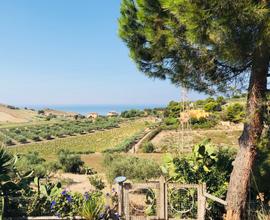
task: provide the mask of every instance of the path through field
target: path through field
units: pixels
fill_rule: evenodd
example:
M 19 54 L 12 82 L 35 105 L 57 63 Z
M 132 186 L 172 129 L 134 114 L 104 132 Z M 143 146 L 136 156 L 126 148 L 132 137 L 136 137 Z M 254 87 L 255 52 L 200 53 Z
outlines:
M 145 131 L 145 135 L 129 150 L 129 153 L 137 153 L 141 144 L 142 144 L 144 140 L 146 140 L 149 136 L 150 134 L 151 136 L 151 129 L 147 128 Z

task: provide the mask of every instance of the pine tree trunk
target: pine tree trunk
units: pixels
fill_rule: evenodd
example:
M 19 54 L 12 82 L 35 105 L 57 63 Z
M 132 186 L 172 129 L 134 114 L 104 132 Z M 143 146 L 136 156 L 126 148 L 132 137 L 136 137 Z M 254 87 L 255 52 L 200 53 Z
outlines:
M 251 171 L 256 155 L 256 146 L 261 135 L 264 125 L 263 115 L 265 108 L 264 104 L 267 87 L 267 77 L 269 62 L 269 55 L 266 47 L 261 46 L 254 53 L 251 73 L 248 91 L 246 120 L 244 124 L 244 129 L 240 138 L 239 139 L 239 149 L 235 160 L 233 164 L 234 167 L 231 176 L 227 196 L 227 204 L 228 202 L 226 220 L 243 220 L 244 218 L 245 209 Z

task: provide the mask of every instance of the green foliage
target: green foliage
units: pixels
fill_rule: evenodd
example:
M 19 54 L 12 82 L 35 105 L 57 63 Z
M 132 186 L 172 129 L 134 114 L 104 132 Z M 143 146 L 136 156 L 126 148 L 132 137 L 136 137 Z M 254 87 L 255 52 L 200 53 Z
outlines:
M 53 197 L 53 199 L 51 203 L 51 212 L 55 215 L 59 217 L 72 217 L 77 216 L 80 212 L 81 206 L 83 203 L 83 196 L 79 193 L 72 193 L 65 190 L 64 189 L 61 193 Z
M 99 194 L 93 194 L 93 193 L 90 195 L 88 195 L 88 200 L 86 196 L 86 198 L 83 203 L 82 206 L 80 213 L 80 214 L 84 219 L 89 220 L 96 220 L 100 219 L 100 215 L 103 210 L 104 202 L 102 198 L 101 198 Z
M 208 112 L 222 111 L 221 110 L 221 106 L 218 102 L 214 101 L 210 101 L 212 102 L 207 102 L 204 106 L 204 110 Z
M 172 125 L 178 126 L 179 122 L 178 118 L 169 117 L 164 119 L 164 123 L 169 126 Z
M 105 154 L 104 159 L 104 165 L 106 169 L 106 175 L 107 179 L 111 182 L 113 182 L 114 178 L 118 176 L 126 176 L 128 179 L 133 180 L 143 181 L 160 176 L 160 170 L 158 164 L 151 160 L 141 159 L 136 157 L 119 155 L 120 154 Z
M 202 143 L 195 146 L 191 155 L 189 155 L 182 157 L 173 157 L 169 155 L 166 156 L 164 166 L 162 166 L 162 170 L 164 174 L 173 181 L 183 183 L 206 183 L 208 192 L 220 198 L 225 199 L 230 174 L 232 170 L 232 162 L 234 158 L 234 152 L 228 149 L 223 149 L 214 147 L 207 141 Z M 214 219 L 219 219 L 221 215 L 225 208 L 212 201 L 209 201 L 210 210 L 207 214 Z
M 141 131 L 126 139 L 121 143 L 117 146 L 110 148 L 107 149 L 102 152 L 105 153 L 112 153 L 119 152 L 117 153 L 122 152 L 128 152 L 137 141 L 142 137 L 143 133 L 143 131 Z
M 142 148 L 142 152 L 145 153 L 150 153 L 154 152 L 155 148 L 153 144 L 154 143 L 148 142 L 147 142 L 143 144 Z
M 39 125 L 24 127 L 15 128 L 7 129 L 1 129 L 1 131 L 4 135 L 8 137 L 6 144 L 8 145 L 12 145 L 14 140 L 22 144 L 25 144 L 31 141 L 36 142 L 41 141 L 42 139 L 46 140 L 50 140 L 56 137 L 61 138 L 68 136 L 72 136 L 76 134 L 85 134 L 90 133 L 96 130 L 100 130 L 114 128 L 119 126 L 119 119 L 100 118 L 94 122 L 87 120 L 82 119 L 75 121 L 71 121 L 71 120 L 53 124 L 51 125 Z M 47 116 L 50 117 L 52 116 Z
M 193 129 L 203 129 L 210 128 L 214 127 L 217 123 L 217 120 L 215 116 L 213 115 L 209 115 L 208 117 L 204 118 L 203 117 L 198 119 L 199 118 L 193 118 L 193 116 L 190 120 L 190 124 L 191 123 Z
M 269 21 L 269 5 L 264 1 L 242 1 L 233 2 L 228 0 L 224 1 L 217 1 L 213 0 L 207 1 L 160 0 L 122 0 L 119 23 L 119 35 L 126 44 L 130 51 L 130 56 L 136 63 L 140 71 L 144 72 L 148 76 L 163 79 L 170 79 L 172 83 L 196 90 L 208 93 L 213 93 L 218 90 L 223 92 L 231 88 L 228 87 L 235 78 L 237 82 L 241 82 L 242 77 L 246 77 L 245 72 L 250 71 L 250 67 L 257 51 L 260 47 L 264 49 L 264 55 L 268 56 L 266 52 L 270 42 Z
M 269 169 L 270 171 L 270 142 L 269 138 L 270 132 L 269 127 L 268 129 L 265 133 L 259 144 L 254 167 L 252 175 L 254 175 L 252 179 L 252 187 L 254 194 L 254 198 L 253 199 L 255 200 L 259 193 L 263 195 L 263 201 L 260 202 L 263 203 L 267 207 L 268 202 L 270 202 L 270 187 L 269 183 L 270 175 Z
M 245 115 L 244 106 L 238 103 L 236 103 L 228 106 L 225 110 L 223 117 L 224 120 L 236 123 L 243 122 Z
M 12 155 L 8 154 L 4 148 L 0 148 L 0 184 L 1 184 L 5 181 L 6 181 L 10 179 L 8 175 L 13 172 L 13 167 L 15 163 L 16 160 Z
M 10 146 L 14 144 L 12 140 L 13 139 L 8 138 L 4 140 L 4 144 L 7 146 Z
M 90 184 L 95 187 L 96 190 L 103 190 L 105 188 L 105 184 L 101 178 L 99 176 L 95 175 L 90 175 L 92 176 L 88 177 Z
M 84 164 L 85 163 L 81 160 L 80 156 L 73 154 L 68 150 L 63 149 L 58 152 L 58 160 L 59 164 L 65 172 L 78 173 L 80 173 L 81 169 Z
M 178 118 L 180 116 L 180 112 L 182 111 L 181 103 L 173 101 L 171 101 L 166 108 L 164 113 L 164 117 L 173 118 Z
M 41 182 L 41 179 L 35 176 L 34 181 L 35 187 L 37 188 L 37 192 L 36 190 L 33 195 L 29 198 L 30 200 L 29 205 L 28 203 L 27 214 L 29 216 L 49 216 L 52 214 L 51 209 L 51 202 L 55 196 L 56 196 L 61 193 L 61 185 L 58 181 L 58 183 L 47 182 L 45 183 Z
M 45 113 L 44 110 L 38 110 L 38 114 L 44 114 Z
M 144 111 L 134 109 L 130 109 L 132 110 L 129 110 L 121 112 L 121 115 L 120 116 L 124 118 L 130 118 L 137 117 L 141 117 L 145 115 Z
M 0 150 L 0 195 L 2 203 L 2 211 L 1 215 L 8 216 L 13 216 L 15 215 L 20 216 L 24 215 L 25 211 L 25 202 L 23 199 L 19 200 L 12 200 L 12 198 L 20 196 L 25 195 L 30 191 L 30 182 L 32 173 L 28 173 L 22 174 L 17 171 L 16 167 L 17 157 L 9 154 L 2 148 Z
M 20 155 L 20 156 L 17 162 L 16 167 L 21 173 L 29 172 L 33 171 L 33 175 L 38 177 L 40 178 L 44 177 L 48 177 L 52 172 L 56 170 L 56 169 L 53 162 L 46 162 L 46 160 L 40 156 L 38 152 L 32 152 L 30 151 L 29 153 L 24 155 Z

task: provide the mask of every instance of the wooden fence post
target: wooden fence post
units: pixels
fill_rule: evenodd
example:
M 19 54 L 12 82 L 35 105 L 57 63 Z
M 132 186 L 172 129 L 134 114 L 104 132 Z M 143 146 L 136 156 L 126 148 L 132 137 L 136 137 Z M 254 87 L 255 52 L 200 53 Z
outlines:
M 159 204 L 160 202 L 159 207 L 159 214 L 158 218 L 163 220 L 167 219 L 167 198 L 166 193 L 167 195 L 166 189 L 167 191 L 166 186 L 166 182 L 164 177 L 162 176 L 161 175 L 159 182 L 160 186 L 159 188 L 160 190 L 159 201 L 160 199 Z
M 206 205 L 206 197 L 204 196 L 204 192 L 206 192 L 206 185 L 204 184 L 200 184 L 197 189 L 198 191 L 198 211 L 197 215 L 198 213 L 197 219 L 199 220 L 203 220 L 205 219 Z
M 123 183 L 119 183 L 118 186 L 118 212 L 121 217 L 123 214 L 124 200 L 123 202 L 124 198 Z

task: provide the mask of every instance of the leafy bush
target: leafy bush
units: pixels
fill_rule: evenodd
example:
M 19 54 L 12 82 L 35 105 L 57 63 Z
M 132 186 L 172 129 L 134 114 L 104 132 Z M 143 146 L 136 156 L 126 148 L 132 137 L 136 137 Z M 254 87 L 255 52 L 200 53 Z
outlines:
M 44 110 L 38 110 L 38 114 L 44 114 L 45 113 Z
M 59 217 L 72 217 L 77 216 L 80 212 L 81 207 L 83 203 L 83 196 L 79 193 L 72 193 L 65 190 L 64 189 L 61 193 L 53 197 L 50 208 L 51 208 L 51 212 L 55 215 Z
M 40 178 L 48 176 L 54 171 L 57 169 L 53 167 L 53 163 L 49 162 L 45 162 L 47 161 L 41 157 L 40 157 L 38 152 L 29 152 L 28 154 L 22 155 L 19 158 L 16 166 L 18 170 L 22 173 L 31 172 L 31 171 L 35 172 L 32 174 Z
M 221 111 L 222 109 L 221 110 L 221 106 L 218 102 L 214 101 L 211 101 L 213 102 L 209 102 L 204 105 L 204 110 L 208 112 Z
M 120 116 L 124 118 L 140 117 L 144 116 L 144 111 L 134 109 L 130 109 L 132 110 L 129 110 L 121 112 L 121 115 Z
M 65 150 L 63 149 L 58 152 L 58 161 L 60 165 L 65 172 L 78 173 L 80 173 L 81 169 L 84 164 L 84 162 L 82 161 L 80 156 L 73 154 L 68 150 Z
M 228 106 L 225 110 L 223 117 L 224 120 L 236 123 L 242 122 L 244 120 L 245 114 L 244 110 L 244 106 L 238 103 L 236 103 Z
M 214 127 L 217 123 L 217 120 L 214 115 L 209 115 L 208 117 L 204 118 L 194 118 L 192 117 L 190 121 L 193 129 L 198 129 L 196 128 L 201 129 L 210 128 Z
M 179 122 L 178 118 L 169 117 L 164 119 L 164 123 L 167 125 L 178 125 Z
M 17 140 L 21 143 L 23 144 L 27 143 L 27 139 L 23 136 L 21 135 L 17 137 Z
M 4 140 L 4 144 L 8 146 L 10 146 L 14 144 L 12 140 L 13 139 L 7 138 L 8 139 Z
M 105 188 L 105 184 L 99 176 L 95 175 L 91 175 L 88 179 L 89 179 L 90 184 L 95 187 L 96 190 L 103 190 Z
M 158 177 L 160 176 L 160 172 L 159 165 L 153 161 L 151 160 L 143 159 L 135 157 L 116 154 L 105 154 L 104 161 L 104 165 L 106 169 L 106 173 L 107 179 L 111 182 L 113 182 L 114 178 L 118 176 L 125 176 L 129 179 L 134 180 L 145 180 L 153 178 Z
M 148 142 L 146 143 L 144 143 L 142 147 L 143 154 L 144 153 L 150 153 L 154 152 L 155 148 L 153 144 L 154 143 Z
M 164 117 L 171 118 L 178 118 L 180 114 L 180 110 L 181 111 L 183 110 L 180 103 L 179 102 L 171 101 L 166 108 L 164 113 Z

